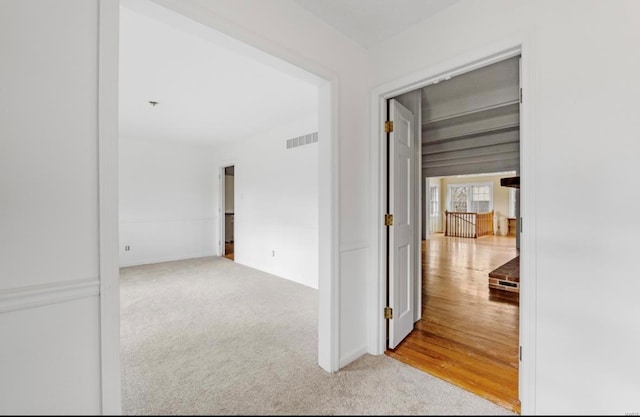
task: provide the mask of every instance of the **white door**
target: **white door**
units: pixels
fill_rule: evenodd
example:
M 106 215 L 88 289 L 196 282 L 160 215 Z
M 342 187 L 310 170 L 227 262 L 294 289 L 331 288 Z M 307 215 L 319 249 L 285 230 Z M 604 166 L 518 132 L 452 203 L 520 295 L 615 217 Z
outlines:
M 415 279 L 416 269 L 414 259 L 416 252 L 414 246 L 414 233 L 417 233 L 414 212 L 417 206 L 413 171 L 416 163 L 415 150 L 416 146 L 413 127 L 414 117 L 411 112 L 392 98 L 389 102 L 389 109 L 390 119 L 393 123 L 393 128 L 389 135 L 388 167 L 389 177 L 388 184 L 389 214 L 393 215 L 393 223 L 388 228 L 389 243 L 388 248 L 389 276 L 389 306 L 393 315 L 389 320 L 388 348 L 394 348 L 413 330 L 414 320 L 414 311 L 413 294 L 415 290 Z

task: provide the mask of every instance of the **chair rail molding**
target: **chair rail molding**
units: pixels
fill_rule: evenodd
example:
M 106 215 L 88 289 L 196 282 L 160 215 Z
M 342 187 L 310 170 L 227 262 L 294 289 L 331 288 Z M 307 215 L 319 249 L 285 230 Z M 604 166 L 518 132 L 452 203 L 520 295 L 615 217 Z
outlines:
M 0 291 L 0 313 L 5 313 L 13 311 L 36 307 L 73 300 L 86 297 L 97 296 L 100 294 L 100 283 L 98 277 L 93 277 L 84 279 L 70 280 L 47 284 L 43 284 L 11 289 Z

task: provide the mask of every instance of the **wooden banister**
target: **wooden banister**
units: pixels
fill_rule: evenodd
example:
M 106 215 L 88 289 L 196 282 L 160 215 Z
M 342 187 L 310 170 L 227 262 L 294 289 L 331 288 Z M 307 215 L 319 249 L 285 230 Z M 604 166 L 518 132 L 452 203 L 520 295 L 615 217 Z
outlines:
M 494 211 L 482 213 L 464 212 L 455 212 L 445 211 L 445 236 L 475 238 L 494 233 L 493 224 Z

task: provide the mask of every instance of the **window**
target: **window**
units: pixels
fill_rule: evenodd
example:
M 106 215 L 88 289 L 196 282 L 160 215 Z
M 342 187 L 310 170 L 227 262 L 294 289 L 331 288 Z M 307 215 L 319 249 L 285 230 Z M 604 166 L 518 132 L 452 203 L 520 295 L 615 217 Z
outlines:
M 433 216 L 438 216 L 439 212 L 439 195 L 438 186 L 430 186 L 430 215 Z
M 468 194 L 468 185 L 449 185 L 449 192 L 451 197 L 450 202 L 450 207 L 451 211 L 458 212 L 467 212 Z
M 440 209 L 439 194 L 440 194 L 438 185 L 431 185 L 429 188 L 429 229 L 430 233 L 436 233 L 441 231 L 440 220 Z
M 478 213 L 491 211 L 491 197 L 490 195 L 491 187 L 487 185 L 478 186 L 472 185 L 471 188 L 471 212 L 475 212 Z
M 450 211 L 459 212 L 474 212 L 479 213 L 493 211 L 493 183 L 473 183 L 471 184 L 449 184 L 449 207 Z

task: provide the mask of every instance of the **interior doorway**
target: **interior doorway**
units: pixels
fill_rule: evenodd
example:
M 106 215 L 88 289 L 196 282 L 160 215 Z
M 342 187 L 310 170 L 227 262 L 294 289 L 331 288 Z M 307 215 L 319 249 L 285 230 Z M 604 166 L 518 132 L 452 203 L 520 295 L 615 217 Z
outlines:
M 224 207 L 224 220 L 221 226 L 221 236 L 223 237 L 222 252 L 223 256 L 228 259 L 234 261 L 235 225 L 235 165 L 231 165 L 223 168 L 223 172 L 221 184 L 221 207 Z
M 390 309 L 387 319 L 387 337 L 386 354 L 441 378 L 516 412 L 520 412 L 519 389 L 519 262 L 519 200 L 515 198 L 519 191 L 520 169 L 520 106 L 521 102 L 520 55 L 515 55 L 433 83 L 388 100 L 389 118 L 387 160 L 387 202 L 405 201 L 408 187 L 423 194 L 406 213 L 420 212 L 420 221 L 413 221 L 412 232 L 422 237 L 417 255 L 420 266 L 416 271 L 402 266 L 406 259 L 396 247 L 397 222 L 387 224 L 387 304 Z M 421 161 L 419 173 L 409 180 L 398 181 L 403 178 L 394 167 L 394 161 L 402 160 L 394 149 L 401 136 L 397 134 L 393 108 L 408 102 L 416 125 L 405 130 L 414 131 Z M 413 302 L 414 321 L 409 329 L 399 320 L 405 311 L 402 299 Z M 518 185 L 516 194 L 510 191 L 516 178 Z M 393 211 L 393 204 L 387 203 L 388 210 Z M 405 117 L 400 122 L 403 126 L 409 118 Z

